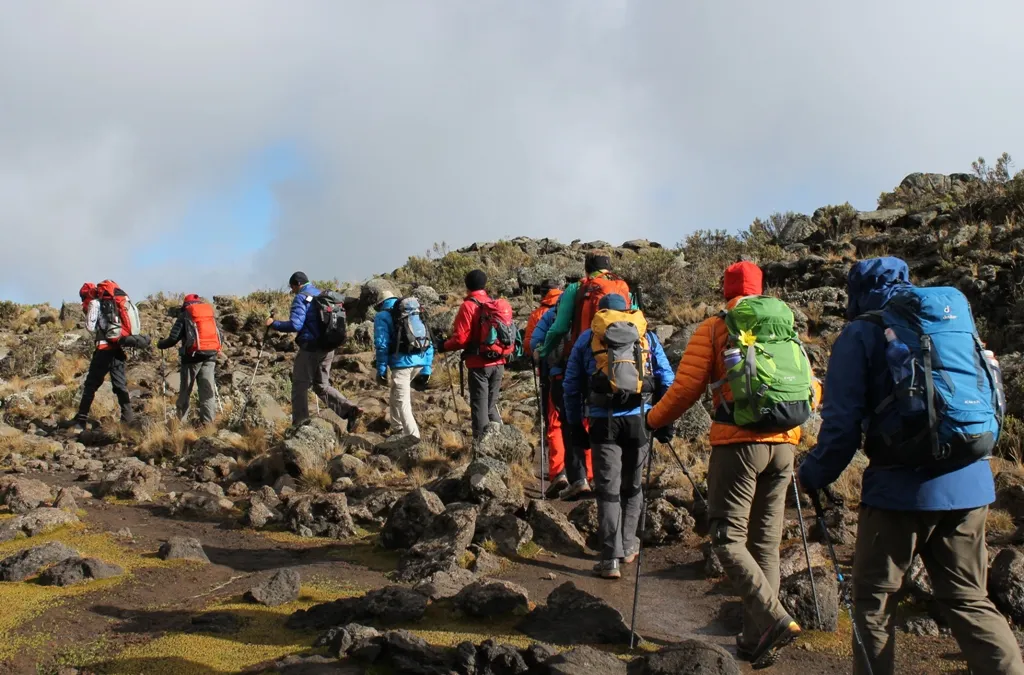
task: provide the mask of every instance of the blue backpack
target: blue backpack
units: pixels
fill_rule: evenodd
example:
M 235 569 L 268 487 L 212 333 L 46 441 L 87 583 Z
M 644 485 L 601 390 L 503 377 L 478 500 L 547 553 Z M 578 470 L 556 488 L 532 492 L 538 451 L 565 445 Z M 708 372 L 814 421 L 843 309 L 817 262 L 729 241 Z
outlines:
M 393 354 L 413 355 L 425 352 L 431 345 L 431 336 L 429 330 L 422 319 L 422 309 L 417 297 L 407 297 L 398 300 L 390 309 L 394 328 L 391 340 Z
M 876 407 L 874 413 L 881 421 L 883 448 L 871 448 L 871 460 L 879 464 L 916 467 L 965 465 L 991 456 L 999 436 L 1005 409 L 1005 401 L 998 363 L 981 341 L 976 329 L 969 302 L 959 290 L 949 287 L 922 288 L 907 286 L 892 295 L 881 312 L 870 313 L 863 317 L 884 328 L 887 341 L 886 358 L 893 381 L 893 392 Z

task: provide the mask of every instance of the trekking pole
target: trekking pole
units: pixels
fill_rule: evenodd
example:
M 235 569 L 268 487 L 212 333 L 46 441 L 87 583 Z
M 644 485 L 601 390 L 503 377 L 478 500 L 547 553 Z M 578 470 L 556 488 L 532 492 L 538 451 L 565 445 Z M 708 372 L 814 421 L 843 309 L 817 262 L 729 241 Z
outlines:
M 647 446 L 648 452 L 645 485 L 641 492 L 641 513 L 638 536 L 639 546 L 637 556 L 637 566 L 630 626 L 630 650 L 634 649 L 636 642 L 636 634 L 635 629 L 639 598 L 641 572 L 644 546 L 643 545 L 643 534 L 645 529 L 647 508 L 646 495 L 650 488 L 653 459 L 654 452 L 651 446 L 650 439 L 647 435 L 646 424 L 640 423 L 644 440 L 642 447 Z M 643 413 L 646 400 L 641 405 L 641 412 Z
M 796 474 L 797 473 L 793 472 L 793 487 L 798 517 L 799 528 L 807 562 L 808 569 L 808 573 L 818 628 L 820 630 L 824 630 L 824 625 L 821 618 L 819 601 L 814 577 L 812 567 L 811 557 L 802 514 L 802 508 Z
M 545 432 L 544 419 L 544 403 L 539 382 L 537 368 L 531 368 L 538 402 L 538 416 L 540 440 L 540 471 L 541 493 L 541 501 L 545 500 L 546 493 L 545 484 L 545 471 L 547 463 L 546 458 Z
M 267 341 L 269 337 L 270 330 L 270 326 L 267 326 L 265 330 L 251 380 L 243 409 L 248 406 L 251 401 L 254 386 L 258 371 L 258 368 L 262 359 Z M 274 318 L 272 313 L 270 318 Z
M 873 675 L 868 652 L 860 633 L 854 613 L 853 604 L 842 591 L 844 577 L 840 569 L 838 561 L 830 535 L 824 522 L 824 512 L 818 491 L 810 491 L 809 495 L 819 524 L 822 530 L 824 539 L 840 586 L 839 592 L 850 615 L 853 636 L 863 661 L 864 668 L 868 675 Z
M 458 415 L 458 410 L 455 386 L 454 378 L 452 372 L 451 363 L 451 359 L 446 359 L 445 362 L 446 369 L 450 386 L 450 390 L 452 401 L 453 411 Z
M 676 452 L 673 445 L 670 443 L 664 443 L 668 448 L 683 472 L 691 484 L 696 499 L 699 499 L 707 510 L 707 504 L 706 500 L 701 493 L 694 479 L 689 471 Z
M 161 390 L 160 396 L 161 398 L 163 423 L 167 423 L 166 388 L 166 358 L 163 350 L 161 350 L 160 353 L 161 368 L 160 366 Z

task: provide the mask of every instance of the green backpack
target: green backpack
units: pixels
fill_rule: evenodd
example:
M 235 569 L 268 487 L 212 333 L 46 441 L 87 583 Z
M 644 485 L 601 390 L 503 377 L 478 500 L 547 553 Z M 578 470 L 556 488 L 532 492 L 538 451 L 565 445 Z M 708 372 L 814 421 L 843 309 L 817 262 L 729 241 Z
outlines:
M 759 431 L 782 432 L 801 425 L 810 417 L 814 394 L 812 373 L 809 361 L 794 327 L 794 317 L 789 307 L 779 299 L 762 295 L 743 298 L 731 309 L 721 313 L 729 332 L 727 347 L 722 356 L 726 367 L 726 379 L 714 384 L 715 389 L 728 381 L 733 398 L 732 406 L 723 400 L 716 414 L 716 420 Z

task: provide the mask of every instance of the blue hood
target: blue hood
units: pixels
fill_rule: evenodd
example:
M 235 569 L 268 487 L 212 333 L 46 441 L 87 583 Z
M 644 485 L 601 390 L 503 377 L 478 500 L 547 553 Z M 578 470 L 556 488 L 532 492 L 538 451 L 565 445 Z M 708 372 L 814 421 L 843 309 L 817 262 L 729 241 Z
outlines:
M 910 283 L 909 268 L 904 260 L 894 257 L 882 257 L 864 260 L 854 264 L 849 273 L 847 286 L 848 302 L 846 317 L 850 321 L 867 312 L 880 310 L 899 287 Z

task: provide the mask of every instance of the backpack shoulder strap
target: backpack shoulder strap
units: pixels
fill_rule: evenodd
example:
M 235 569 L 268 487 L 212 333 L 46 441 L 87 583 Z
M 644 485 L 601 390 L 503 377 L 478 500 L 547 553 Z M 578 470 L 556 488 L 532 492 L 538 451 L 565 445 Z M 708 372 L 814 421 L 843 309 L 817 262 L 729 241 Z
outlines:
M 883 312 L 879 310 L 875 310 L 873 311 L 865 312 L 856 317 L 853 321 L 866 321 L 884 329 L 885 325 L 883 317 Z

